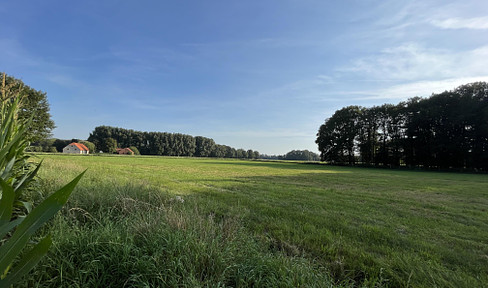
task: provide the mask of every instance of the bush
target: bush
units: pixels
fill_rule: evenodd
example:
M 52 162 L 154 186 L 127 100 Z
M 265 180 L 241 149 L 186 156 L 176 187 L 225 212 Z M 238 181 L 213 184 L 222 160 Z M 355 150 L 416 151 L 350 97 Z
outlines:
M 138 149 L 136 149 L 138 148 L 134 146 L 130 146 L 129 149 L 131 149 L 134 153 L 134 155 L 140 155 L 140 153 Z

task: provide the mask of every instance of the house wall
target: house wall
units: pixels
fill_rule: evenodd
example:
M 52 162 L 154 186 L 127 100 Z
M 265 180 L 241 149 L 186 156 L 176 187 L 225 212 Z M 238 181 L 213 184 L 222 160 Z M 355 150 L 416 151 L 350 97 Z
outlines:
M 81 150 L 77 147 L 73 145 L 70 145 L 63 148 L 63 153 L 76 154 L 83 154 Z

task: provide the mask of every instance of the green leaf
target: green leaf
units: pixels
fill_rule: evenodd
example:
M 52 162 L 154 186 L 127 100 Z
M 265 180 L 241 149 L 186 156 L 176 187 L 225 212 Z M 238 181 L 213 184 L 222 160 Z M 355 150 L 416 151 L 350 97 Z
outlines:
M 15 189 L 14 189 L 16 192 L 21 191 L 28 185 L 37 174 L 41 166 L 42 162 L 42 160 L 33 171 L 29 173 L 26 173 L 24 176 L 15 187 Z
M 13 229 L 22 222 L 25 218 L 26 217 L 18 217 L 18 218 L 7 223 L 1 226 L 0 227 L 0 239 L 3 239 L 7 234 L 7 233 Z
M 27 213 L 27 214 L 31 212 L 33 207 L 33 204 L 31 202 L 25 201 L 20 201 L 21 205 L 26 209 Z
M 15 196 L 15 193 L 12 187 L 5 182 L 1 177 L 0 180 L 0 186 L 2 190 L 2 197 L 0 201 L 0 226 L 2 226 L 7 223 L 11 221 L 10 220 L 12 216 L 13 204 Z
M 49 235 L 44 238 L 30 251 L 25 255 L 22 259 L 14 268 L 4 279 L 0 280 L 0 287 L 8 287 L 19 281 L 22 277 L 26 274 L 40 261 L 43 256 L 47 254 L 48 250 L 52 244 L 51 236 Z
M 34 234 L 36 230 L 58 212 L 67 201 L 71 193 L 79 181 L 86 171 L 85 171 L 65 186 L 48 197 L 27 216 L 19 225 L 13 235 L 5 244 L 0 247 L 0 271 L 4 271 L 17 255 L 21 252 L 22 248 L 26 245 L 30 237 Z
M 0 178 L 7 179 L 11 173 L 13 167 L 16 160 L 16 159 L 14 156 L 7 164 Z

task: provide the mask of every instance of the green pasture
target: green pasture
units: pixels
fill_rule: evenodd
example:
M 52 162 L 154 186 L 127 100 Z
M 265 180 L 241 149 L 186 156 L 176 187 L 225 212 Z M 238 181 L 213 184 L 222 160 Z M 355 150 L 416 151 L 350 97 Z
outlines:
M 313 164 L 212 159 L 153 157 L 129 157 L 43 155 L 40 186 L 46 194 L 88 169 L 65 208 L 45 229 L 52 232 L 54 244 L 49 253 L 24 282 L 25 287 L 301 287 L 488 287 L 488 175 L 480 175 L 338 167 Z

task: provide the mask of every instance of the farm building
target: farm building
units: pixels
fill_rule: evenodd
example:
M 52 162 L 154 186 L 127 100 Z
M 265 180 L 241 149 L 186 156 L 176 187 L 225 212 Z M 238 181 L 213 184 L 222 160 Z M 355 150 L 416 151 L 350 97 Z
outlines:
M 78 143 L 72 143 L 63 148 L 63 153 L 78 154 L 89 154 L 89 150 L 84 144 Z
M 134 155 L 134 152 L 129 148 L 117 148 L 116 151 L 118 154 L 125 155 Z

